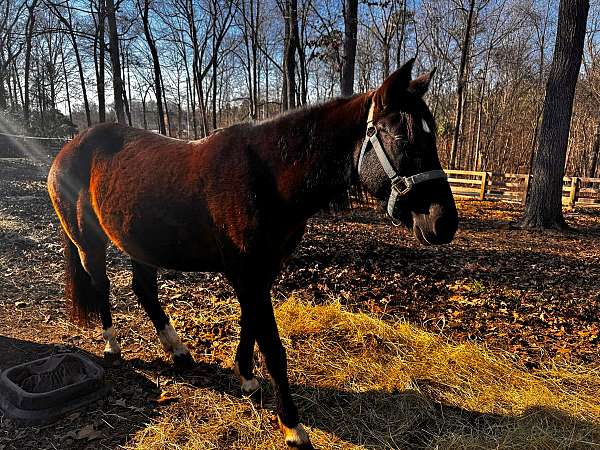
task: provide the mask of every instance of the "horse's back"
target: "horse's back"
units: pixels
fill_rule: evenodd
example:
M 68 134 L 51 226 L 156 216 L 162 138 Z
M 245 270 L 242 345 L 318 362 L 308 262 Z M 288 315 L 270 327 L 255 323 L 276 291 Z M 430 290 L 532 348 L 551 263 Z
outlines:
M 70 223 L 79 221 L 71 212 L 81 210 L 77 203 L 83 204 L 96 219 L 103 233 L 117 246 L 135 259 L 152 265 L 184 270 L 220 270 L 221 243 L 217 242 L 220 231 L 217 223 L 228 219 L 219 216 L 221 212 L 232 213 L 240 208 L 227 203 L 240 200 L 222 187 L 241 181 L 244 175 L 239 170 L 245 153 L 238 151 L 240 140 L 221 132 L 201 141 L 183 141 L 162 136 L 154 133 L 113 124 L 102 124 L 82 133 L 64 147 L 56 158 L 49 175 L 49 191 L 59 216 L 70 216 Z

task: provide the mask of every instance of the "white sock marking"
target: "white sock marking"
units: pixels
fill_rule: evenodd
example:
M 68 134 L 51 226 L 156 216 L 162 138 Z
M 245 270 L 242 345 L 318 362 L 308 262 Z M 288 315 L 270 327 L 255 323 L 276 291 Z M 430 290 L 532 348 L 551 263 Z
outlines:
M 431 131 L 425 119 L 422 119 L 422 124 L 423 128 L 426 133 L 431 133 Z
M 246 379 L 245 377 L 241 375 L 239 368 L 239 364 L 236 360 L 234 368 L 234 372 L 240 379 L 241 385 L 241 389 L 244 394 L 250 394 L 254 392 L 260 388 L 260 384 L 256 378 L 256 376 L 250 379 Z
M 116 338 L 116 333 L 113 326 L 103 330 L 102 336 L 106 342 L 104 350 L 105 353 L 116 354 L 121 353 L 121 349 Z
M 165 351 L 173 356 L 188 355 L 189 351 L 186 346 L 182 343 L 177 334 L 171 323 L 168 323 L 163 330 L 159 331 L 158 335 L 161 343 Z
M 278 417 L 279 426 L 284 435 L 284 438 L 287 445 L 294 446 L 299 446 L 308 444 L 310 441 L 308 434 L 304 428 L 302 424 L 298 424 L 295 428 L 289 428 L 284 425 Z

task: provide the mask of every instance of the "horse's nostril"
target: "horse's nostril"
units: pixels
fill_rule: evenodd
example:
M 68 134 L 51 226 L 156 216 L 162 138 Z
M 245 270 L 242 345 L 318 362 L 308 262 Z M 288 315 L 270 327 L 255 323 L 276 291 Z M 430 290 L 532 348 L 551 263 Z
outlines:
M 434 231 L 437 241 L 441 243 L 449 243 L 453 238 L 456 231 L 458 227 L 458 220 L 456 216 L 450 215 L 442 215 L 435 219 L 434 226 Z

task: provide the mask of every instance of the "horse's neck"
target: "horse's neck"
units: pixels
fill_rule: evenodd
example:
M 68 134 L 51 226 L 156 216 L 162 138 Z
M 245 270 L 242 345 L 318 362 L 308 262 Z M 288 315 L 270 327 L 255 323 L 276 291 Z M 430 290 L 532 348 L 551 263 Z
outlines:
M 347 190 L 352 180 L 354 168 L 354 154 L 364 138 L 370 95 L 364 94 L 349 99 L 339 100 L 317 107 L 296 118 L 290 114 L 286 135 L 281 137 L 286 147 L 278 149 L 283 157 L 283 163 L 277 172 L 278 184 L 282 196 L 298 210 L 299 214 L 308 216 L 326 206 L 337 195 Z

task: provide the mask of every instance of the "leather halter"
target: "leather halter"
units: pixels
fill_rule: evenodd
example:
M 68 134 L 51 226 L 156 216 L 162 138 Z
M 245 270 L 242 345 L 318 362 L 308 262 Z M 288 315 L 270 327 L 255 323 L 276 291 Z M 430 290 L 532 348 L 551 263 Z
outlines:
M 372 103 L 368 116 L 366 134 L 360 152 L 357 169 L 360 176 L 362 162 L 367 149 L 371 143 L 381 165 L 391 182 L 391 190 L 387 205 L 387 212 L 390 217 L 394 219 L 393 213 L 397 199 L 409 193 L 415 185 L 423 182 L 438 179 L 446 179 L 447 176 L 443 170 L 432 170 L 415 174 L 407 177 L 399 175 L 394 168 L 383 147 L 379 139 L 377 130 L 373 123 L 373 118 L 374 106 Z

